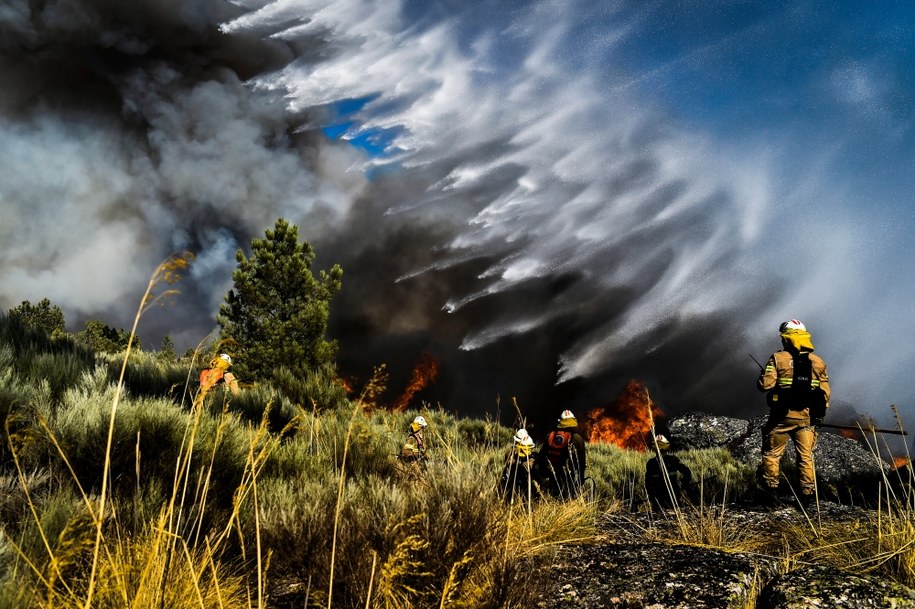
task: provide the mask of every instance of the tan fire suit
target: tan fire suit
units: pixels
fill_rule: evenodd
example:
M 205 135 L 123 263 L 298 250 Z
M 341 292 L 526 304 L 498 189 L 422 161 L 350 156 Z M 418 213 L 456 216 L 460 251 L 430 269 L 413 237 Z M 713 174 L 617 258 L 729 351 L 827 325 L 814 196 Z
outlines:
M 813 453 L 817 437 L 815 429 L 811 425 L 811 406 L 816 410 L 818 400 L 822 418 L 831 397 L 827 367 L 823 359 L 812 353 L 812 344 L 810 350 L 802 349 L 809 356 L 811 367 L 810 392 L 805 393 L 806 398 L 799 400 L 791 392 L 794 376 L 794 359 L 790 351 L 784 350 L 773 353 L 757 380 L 758 390 L 768 392 L 767 398 L 770 408 L 769 418 L 762 429 L 762 475 L 765 485 L 772 490 L 777 489 L 779 482 L 780 460 L 786 448 L 789 438 L 793 440 L 796 453 L 801 493 L 810 497 L 815 491 L 815 473 Z

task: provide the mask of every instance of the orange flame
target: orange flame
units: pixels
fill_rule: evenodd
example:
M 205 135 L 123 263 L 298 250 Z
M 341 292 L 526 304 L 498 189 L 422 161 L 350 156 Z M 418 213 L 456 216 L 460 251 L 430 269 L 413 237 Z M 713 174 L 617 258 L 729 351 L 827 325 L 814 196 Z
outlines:
M 587 415 L 584 426 L 584 432 L 589 442 L 596 443 L 614 444 L 620 447 L 642 451 L 646 450 L 646 435 L 651 429 L 653 418 L 663 416 L 663 412 L 651 401 L 645 384 L 631 379 L 613 403 L 591 409 Z
M 402 412 L 406 410 L 415 394 L 423 389 L 429 384 L 435 381 L 438 371 L 438 362 L 431 356 L 427 354 L 423 354 L 419 362 L 412 372 L 410 381 L 404 392 L 393 405 L 391 410 L 395 412 Z
M 840 429 L 839 434 L 843 437 L 847 439 L 859 441 L 862 440 L 862 435 L 858 430 L 854 430 Z
M 892 469 L 897 470 L 902 468 L 909 464 L 909 459 L 904 456 L 894 457 L 892 464 Z
M 354 391 L 353 386 L 354 388 L 355 380 L 354 378 L 347 379 L 337 376 L 334 380 L 334 382 L 343 388 L 347 394 L 347 395 L 351 395 Z

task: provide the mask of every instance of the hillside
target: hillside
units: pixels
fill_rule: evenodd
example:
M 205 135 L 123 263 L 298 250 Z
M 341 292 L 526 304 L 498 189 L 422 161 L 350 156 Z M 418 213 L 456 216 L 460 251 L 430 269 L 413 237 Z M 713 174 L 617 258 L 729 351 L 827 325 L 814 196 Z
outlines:
M 845 513 L 854 494 L 824 495 L 821 515 L 807 522 L 794 507 L 763 513 L 752 507 L 754 462 L 729 446 L 708 446 L 677 451 L 694 473 L 702 491 L 695 505 L 682 504 L 680 511 L 657 512 L 645 501 L 644 472 L 649 453 L 596 443 L 588 447 L 589 494 L 574 501 L 539 500 L 532 505 L 505 503 L 496 485 L 514 431 L 494 421 L 458 417 L 421 403 L 401 413 L 381 409 L 371 400 L 385 380 L 381 374 L 339 404 L 296 404 L 277 388 L 262 385 L 235 395 L 217 388 L 204 397 L 196 390 L 196 366 L 140 351 L 130 357 L 119 392 L 119 357 L 104 356 L 19 328 L 0 318 L 0 408 L 6 422 L 6 441 L 0 451 L 0 521 L 4 534 L 0 543 L 0 607 L 132 606 L 137 607 L 512 607 L 541 605 L 558 593 L 575 607 L 684 606 L 722 584 L 693 579 L 694 574 L 754 573 L 738 605 L 705 605 L 751 607 L 757 593 L 800 564 L 877 582 L 875 589 L 896 591 L 913 584 L 912 519 L 905 494 Z M 420 412 L 428 421 L 429 461 L 420 470 L 404 469 L 396 457 L 411 419 Z M 685 581 L 685 600 L 647 594 L 667 590 L 667 583 L 646 578 L 649 570 Z M 609 583 L 606 573 L 628 573 L 621 588 Z M 737 572 L 719 569 L 720 561 L 741 565 Z M 877 480 L 889 481 L 883 468 L 876 468 Z

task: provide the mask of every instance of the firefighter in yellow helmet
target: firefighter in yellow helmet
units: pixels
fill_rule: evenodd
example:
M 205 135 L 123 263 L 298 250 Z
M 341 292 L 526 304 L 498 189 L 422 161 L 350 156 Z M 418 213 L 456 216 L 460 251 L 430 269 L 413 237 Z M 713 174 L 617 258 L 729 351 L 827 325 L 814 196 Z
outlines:
M 584 483 L 586 459 L 584 438 L 578 431 L 578 423 L 573 413 L 569 410 L 564 410 L 557 421 L 555 427 L 548 435 L 543 445 L 538 452 L 536 464 L 538 484 L 551 494 L 562 499 L 568 499 L 578 496 Z
M 238 394 L 240 390 L 237 379 L 228 369 L 232 364 L 232 359 L 228 354 L 223 353 L 211 360 L 210 367 L 200 372 L 200 390 L 202 395 L 205 395 L 210 389 L 218 384 L 223 383 L 228 387 L 233 394 Z
M 780 470 L 779 464 L 789 440 L 793 440 L 799 475 L 800 499 L 803 505 L 807 505 L 814 499 L 816 487 L 813 453 L 817 437 L 815 427 L 822 422 L 831 396 L 827 366 L 821 358 L 815 354 L 810 334 L 803 323 L 795 318 L 780 324 L 779 333 L 783 348 L 770 356 L 757 381 L 757 388 L 767 393 L 767 403 L 770 409 L 769 417 L 763 427 L 761 474 L 768 501 L 777 502 Z
M 662 433 L 654 436 L 656 450 L 655 455 L 646 463 L 645 476 L 645 485 L 648 498 L 653 508 L 670 508 L 687 498 L 687 492 L 692 481 L 692 471 L 677 456 L 670 453 L 670 441 Z
M 501 475 L 500 486 L 503 496 L 508 501 L 513 501 L 516 496 L 529 501 L 536 493 L 536 487 L 531 475 L 534 462 L 534 451 L 535 443 L 525 428 L 517 429 L 517 431 L 513 439 L 513 445 Z

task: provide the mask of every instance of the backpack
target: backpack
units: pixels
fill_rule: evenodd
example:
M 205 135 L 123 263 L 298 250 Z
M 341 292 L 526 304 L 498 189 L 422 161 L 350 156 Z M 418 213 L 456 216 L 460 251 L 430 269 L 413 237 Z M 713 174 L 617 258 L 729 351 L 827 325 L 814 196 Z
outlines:
M 560 430 L 554 430 L 547 436 L 546 447 L 547 451 L 546 455 L 548 460 L 554 468 L 558 469 L 563 467 L 568 459 L 569 455 L 569 447 L 571 443 L 572 435 L 572 431 Z
M 200 383 L 202 391 L 207 391 L 218 383 L 223 380 L 225 372 L 218 368 L 212 368 L 201 371 L 200 376 Z

